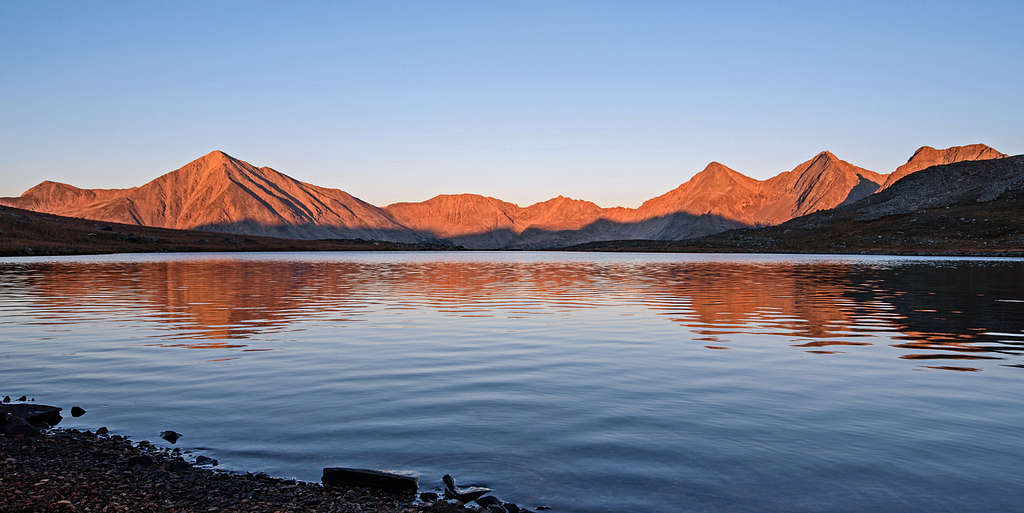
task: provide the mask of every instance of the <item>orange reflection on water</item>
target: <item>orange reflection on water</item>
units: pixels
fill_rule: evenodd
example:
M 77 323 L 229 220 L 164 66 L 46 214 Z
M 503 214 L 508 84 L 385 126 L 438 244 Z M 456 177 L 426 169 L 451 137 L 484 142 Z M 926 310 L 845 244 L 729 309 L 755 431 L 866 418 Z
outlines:
M 846 346 L 850 351 L 873 345 L 864 337 L 881 337 L 899 351 L 900 359 L 1000 359 L 1022 354 L 1024 337 L 986 335 L 990 332 L 1017 334 L 1021 326 L 998 311 L 1020 307 L 1012 302 L 995 303 L 1015 283 L 1023 283 L 1022 265 L 980 270 L 938 269 L 928 265 L 876 267 L 843 263 L 778 263 L 696 262 L 679 263 L 505 262 L 498 261 L 436 262 L 189 260 L 38 264 L 16 277 L 39 312 L 38 322 L 59 324 L 83 321 L 93 314 L 145 322 L 161 331 L 161 347 L 244 349 L 252 336 L 297 329 L 307 320 L 334 326 L 367 320 L 376 315 L 426 310 L 469 320 L 499 318 L 506 322 L 570 315 L 575 311 L 608 308 L 637 308 L 676 323 L 691 339 L 709 349 L 728 349 L 739 336 L 796 338 L 803 343 L 787 344 L 815 354 L 843 354 L 829 346 Z M 632 318 L 638 311 L 615 312 L 616 318 Z M 273 350 L 265 346 L 245 351 Z

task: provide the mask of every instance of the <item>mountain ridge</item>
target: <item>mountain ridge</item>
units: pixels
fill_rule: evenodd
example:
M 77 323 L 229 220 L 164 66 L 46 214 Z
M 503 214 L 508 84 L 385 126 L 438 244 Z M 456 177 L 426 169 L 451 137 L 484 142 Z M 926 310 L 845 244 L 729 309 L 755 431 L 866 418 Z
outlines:
M 776 226 L 738 229 L 681 241 L 649 240 L 623 240 L 590 242 L 564 249 L 584 251 L 698 252 L 781 252 L 785 253 L 962 254 L 1021 256 L 1024 252 L 1024 235 L 1020 232 L 1024 223 L 1024 154 L 997 159 L 968 160 L 928 167 L 894 183 L 891 187 L 848 204 L 798 217 Z
M 928 163 L 1006 157 L 986 145 L 975 144 L 941 149 L 923 146 L 891 174 L 881 174 L 854 165 L 825 150 L 789 170 L 763 180 L 754 179 L 715 160 L 673 190 L 647 200 L 637 208 L 601 207 L 589 201 L 559 196 L 525 206 L 478 194 L 444 194 L 419 202 L 398 202 L 378 208 L 340 189 L 326 188 L 303 182 L 269 167 L 257 167 L 217 149 L 140 186 L 122 189 L 87 189 L 45 180 L 16 198 L 0 198 L 0 204 L 65 216 L 175 229 L 188 229 L 304 239 L 355 238 L 403 242 L 447 241 L 476 249 L 560 247 L 592 241 L 647 238 L 673 240 L 696 237 L 739 227 L 775 225 L 806 214 L 856 202 L 893 184 L 895 174 L 912 175 Z

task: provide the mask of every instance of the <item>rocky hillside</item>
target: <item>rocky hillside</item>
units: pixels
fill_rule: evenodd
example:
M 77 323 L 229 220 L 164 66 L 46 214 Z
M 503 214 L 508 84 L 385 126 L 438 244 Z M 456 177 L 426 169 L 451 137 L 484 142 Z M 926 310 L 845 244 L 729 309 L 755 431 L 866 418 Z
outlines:
M 259 168 L 219 151 L 215 151 L 139 187 L 107 190 L 86 190 L 54 182 L 45 182 L 28 190 L 19 198 L 0 198 L 0 204 L 58 215 L 156 227 L 306 239 L 352 238 L 407 242 L 422 242 L 426 238 L 395 222 L 382 210 L 340 190 L 324 188 L 301 182 L 268 167 Z
M 880 192 L 843 206 L 802 216 L 776 226 L 740 229 L 684 241 L 628 240 L 582 244 L 572 249 L 624 251 L 667 251 L 846 252 L 947 254 L 1024 254 L 1024 155 L 999 159 L 961 162 L 931 167 L 906 177 Z
M 887 188 L 908 175 L 933 166 L 965 161 L 983 160 L 1003 158 L 1008 156 L 982 144 L 973 144 L 971 145 L 953 147 L 939 150 L 929 146 L 924 146 L 918 149 L 905 164 L 899 167 L 886 178 L 883 188 Z
M 481 249 L 500 248 L 554 248 L 596 241 L 625 240 L 683 240 L 746 226 L 770 226 L 810 213 L 852 203 L 879 191 L 889 177 L 843 161 L 830 152 L 823 151 L 808 161 L 766 180 L 756 180 L 715 161 L 675 189 L 645 202 L 638 208 L 602 208 L 590 202 L 560 197 L 525 207 L 492 198 L 469 194 L 439 196 L 423 202 L 393 204 L 384 208 L 398 222 L 415 230 L 449 240 L 464 247 Z M 1001 154 L 982 144 L 938 150 L 919 149 L 911 160 L 915 166 L 901 168 L 904 176 L 924 168 L 913 167 L 930 159 L 944 161 L 974 160 Z
M 715 161 L 672 191 L 644 202 L 639 208 L 604 208 L 587 201 L 560 196 L 524 207 L 498 199 L 474 194 L 441 195 L 422 202 L 404 202 L 378 208 L 343 191 L 307 184 L 267 167 L 258 168 L 217 150 L 139 187 L 124 189 L 83 189 L 47 180 L 16 198 L 0 198 L 0 204 L 70 217 L 157 227 L 305 239 L 361 239 L 403 242 L 443 241 L 476 249 L 526 249 L 555 248 L 597 241 L 622 240 L 683 240 L 747 226 L 771 226 L 811 213 L 857 202 L 931 165 L 1001 157 L 1001 153 L 981 144 L 938 150 L 924 146 L 890 176 L 855 166 L 825 151 L 789 170 L 766 180 L 756 180 Z

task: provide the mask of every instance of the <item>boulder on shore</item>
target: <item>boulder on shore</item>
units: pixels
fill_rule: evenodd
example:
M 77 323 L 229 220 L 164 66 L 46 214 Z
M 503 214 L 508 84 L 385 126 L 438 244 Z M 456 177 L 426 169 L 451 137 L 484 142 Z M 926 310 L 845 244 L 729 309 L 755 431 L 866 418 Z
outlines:
M 342 486 L 356 486 L 398 492 L 416 492 L 418 485 L 418 477 L 374 470 L 334 467 L 324 468 L 321 481 L 325 487 Z
M 26 404 L 4 404 L 0 406 L 0 419 L 5 420 L 9 417 L 21 419 L 35 427 L 39 427 L 46 428 L 54 426 L 61 422 L 62 418 L 60 414 L 62 409 L 58 407 L 44 405 Z

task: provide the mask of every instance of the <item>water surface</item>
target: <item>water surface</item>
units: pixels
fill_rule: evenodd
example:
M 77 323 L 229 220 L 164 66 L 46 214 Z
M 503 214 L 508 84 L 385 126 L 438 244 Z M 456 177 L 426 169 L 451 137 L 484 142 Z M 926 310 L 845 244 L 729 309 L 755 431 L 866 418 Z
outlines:
M 466 484 L 487 484 L 501 497 L 528 506 L 547 505 L 564 512 L 773 511 L 1007 511 L 1021 508 L 1024 493 L 1024 260 L 475 252 L 471 253 L 345 253 L 132 255 L 0 259 L 0 395 L 33 395 L 41 402 L 85 406 L 87 416 L 64 421 L 67 426 L 109 426 L 113 431 L 153 441 L 164 428 L 185 433 L 178 446 L 217 458 L 227 467 L 317 481 L 322 466 L 340 465 L 417 471 L 424 489 L 434 488 L 449 471 Z

